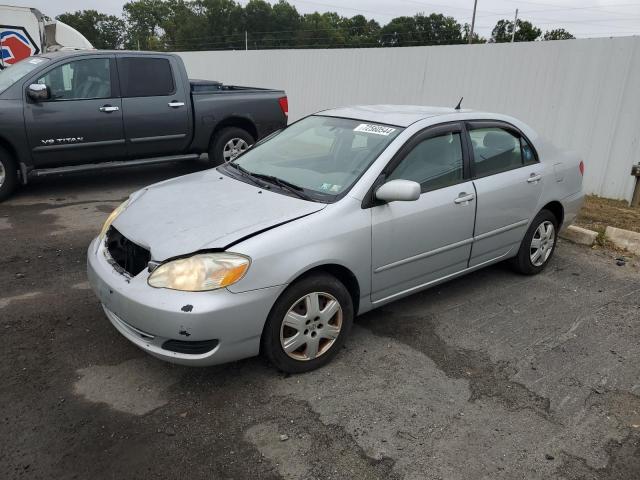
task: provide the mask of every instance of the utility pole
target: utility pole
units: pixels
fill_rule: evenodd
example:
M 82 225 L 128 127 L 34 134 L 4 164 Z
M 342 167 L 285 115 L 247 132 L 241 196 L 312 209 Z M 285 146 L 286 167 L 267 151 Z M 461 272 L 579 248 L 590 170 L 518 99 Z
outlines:
M 248 51 L 248 33 L 245 29 L 245 50 Z
M 514 18 L 512 34 L 511 43 L 513 43 L 515 39 L 515 35 L 517 26 L 518 13 L 518 9 L 516 9 L 515 12 L 515 18 Z
M 469 44 L 472 44 L 473 40 L 474 31 L 476 15 L 477 4 L 477 0 L 474 0 L 474 7 L 473 11 L 472 22 L 469 37 Z

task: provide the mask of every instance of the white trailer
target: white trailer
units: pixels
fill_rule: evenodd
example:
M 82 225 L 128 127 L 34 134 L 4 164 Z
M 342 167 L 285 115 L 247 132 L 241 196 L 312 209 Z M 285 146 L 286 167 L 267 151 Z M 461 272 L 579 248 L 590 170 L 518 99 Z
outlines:
M 47 17 L 35 8 L 0 5 L 0 69 L 11 65 L 24 58 L 44 52 L 68 49 L 93 49 L 91 43 L 81 34 L 76 30 L 62 22 Z

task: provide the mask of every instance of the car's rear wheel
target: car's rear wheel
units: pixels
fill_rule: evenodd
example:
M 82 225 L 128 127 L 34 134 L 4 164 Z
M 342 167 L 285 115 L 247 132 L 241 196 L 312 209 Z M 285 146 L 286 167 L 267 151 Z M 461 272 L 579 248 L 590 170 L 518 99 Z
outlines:
M 547 210 L 541 210 L 534 219 L 529 228 L 522 242 L 517 256 L 512 259 L 511 264 L 518 272 L 529 275 L 536 274 L 542 271 L 546 266 L 552 257 L 556 246 L 557 241 L 558 221 L 553 213 Z
M 14 191 L 18 184 L 18 171 L 13 158 L 8 151 L 0 147 L 0 201 L 7 199 Z
M 346 339 L 352 326 L 354 314 L 353 304 L 350 294 L 341 282 L 331 275 L 319 273 L 307 276 L 296 282 L 286 289 L 278 299 L 268 317 L 262 340 L 262 351 L 277 368 L 287 373 L 302 373 L 321 367 L 333 359 Z
M 211 143 L 208 153 L 210 162 L 214 167 L 230 161 L 246 151 L 255 141 L 252 135 L 247 131 L 237 127 L 228 127 L 221 130 L 215 137 Z

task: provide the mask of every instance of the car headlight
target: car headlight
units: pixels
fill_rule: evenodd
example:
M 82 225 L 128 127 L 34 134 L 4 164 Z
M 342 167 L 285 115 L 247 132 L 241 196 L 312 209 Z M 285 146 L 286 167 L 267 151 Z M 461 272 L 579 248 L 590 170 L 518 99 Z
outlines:
M 155 288 L 164 288 L 183 291 L 208 291 L 229 286 L 237 282 L 244 276 L 250 265 L 250 258 L 232 253 L 221 252 L 219 253 L 209 253 L 197 254 L 191 257 L 174 260 L 161 265 L 155 269 L 148 279 L 148 284 Z
M 127 207 L 130 201 L 128 198 L 127 200 L 120 205 L 110 214 L 106 220 L 98 237 L 100 240 L 104 239 L 105 235 L 112 224 L 117 218 Z

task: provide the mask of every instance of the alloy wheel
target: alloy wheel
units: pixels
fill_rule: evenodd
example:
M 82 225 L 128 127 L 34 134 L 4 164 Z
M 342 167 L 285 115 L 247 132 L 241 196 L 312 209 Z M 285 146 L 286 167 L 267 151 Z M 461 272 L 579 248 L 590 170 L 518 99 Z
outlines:
M 250 145 L 246 141 L 241 138 L 232 138 L 224 145 L 223 152 L 223 157 L 225 162 L 229 162 L 248 149 Z
M 330 350 L 340 333 L 343 322 L 343 312 L 342 307 L 336 298 L 325 292 L 312 292 L 297 300 L 291 307 L 283 319 L 280 330 L 280 342 L 285 353 L 293 359 L 304 361 L 312 360 L 321 356 Z
M 545 221 L 539 225 L 534 234 L 531 242 L 530 251 L 530 259 L 532 264 L 537 267 L 544 265 L 552 253 L 555 241 L 555 228 L 552 222 L 548 221 Z

